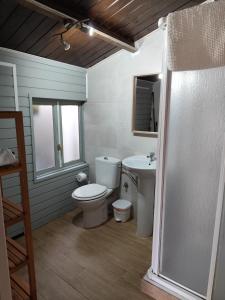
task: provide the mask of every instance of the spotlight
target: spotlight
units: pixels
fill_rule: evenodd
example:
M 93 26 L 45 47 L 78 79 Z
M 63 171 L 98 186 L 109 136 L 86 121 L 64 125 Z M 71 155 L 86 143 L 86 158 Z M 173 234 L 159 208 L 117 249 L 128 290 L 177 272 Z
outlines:
M 61 38 L 60 39 L 61 43 L 63 46 L 65 51 L 68 51 L 70 49 L 71 45 L 63 39 L 63 35 L 61 33 Z
M 93 36 L 94 32 L 94 28 L 90 27 L 89 28 L 89 35 L 92 36 Z
M 159 79 L 162 79 L 163 77 L 163 73 L 159 73 L 158 76 Z

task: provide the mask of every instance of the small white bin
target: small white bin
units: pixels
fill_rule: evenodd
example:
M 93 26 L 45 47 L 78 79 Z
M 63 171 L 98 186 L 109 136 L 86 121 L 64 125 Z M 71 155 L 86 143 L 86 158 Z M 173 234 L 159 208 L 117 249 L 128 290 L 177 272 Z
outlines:
M 130 217 L 130 213 L 131 207 L 132 205 L 130 201 L 122 199 L 120 199 L 112 203 L 112 205 L 114 209 L 114 219 L 118 222 L 126 222 Z

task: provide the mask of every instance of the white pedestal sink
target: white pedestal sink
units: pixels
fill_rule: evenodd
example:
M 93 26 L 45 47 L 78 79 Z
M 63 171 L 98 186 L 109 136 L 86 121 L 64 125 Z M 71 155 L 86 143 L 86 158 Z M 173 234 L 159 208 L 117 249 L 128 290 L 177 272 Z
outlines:
M 154 201 L 155 179 L 156 161 L 150 162 L 150 158 L 146 156 L 142 155 L 138 155 L 136 156 L 132 156 L 124 159 L 122 162 L 123 167 L 138 177 L 138 183 L 137 190 L 138 188 L 137 211 L 137 235 L 144 237 L 152 236 L 153 230 L 153 215 Z

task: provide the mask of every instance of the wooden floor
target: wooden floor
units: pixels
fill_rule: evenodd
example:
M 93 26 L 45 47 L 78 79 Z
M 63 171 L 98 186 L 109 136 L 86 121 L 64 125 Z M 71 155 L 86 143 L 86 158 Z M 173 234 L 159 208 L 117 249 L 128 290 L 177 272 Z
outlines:
M 38 300 L 137 300 L 147 300 L 151 299 L 140 291 L 140 283 L 142 278 L 150 265 L 151 253 L 151 239 L 146 239 L 138 238 L 135 233 L 136 227 L 132 221 L 125 223 L 117 223 L 112 219 L 105 224 L 97 228 L 86 230 L 72 224 L 72 220 L 75 213 L 71 212 L 63 217 L 52 222 L 34 231 L 33 236 L 35 255 L 37 280 L 38 296 Z

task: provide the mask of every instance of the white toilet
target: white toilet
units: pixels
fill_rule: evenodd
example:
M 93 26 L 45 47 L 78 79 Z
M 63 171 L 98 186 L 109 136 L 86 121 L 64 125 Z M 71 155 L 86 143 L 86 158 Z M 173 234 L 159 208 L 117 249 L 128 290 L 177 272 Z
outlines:
M 76 201 L 77 206 L 83 210 L 83 226 L 86 228 L 90 228 L 95 227 L 105 222 L 108 218 L 108 204 L 107 199 L 117 187 L 119 187 L 120 182 L 121 160 L 111 157 L 97 157 L 95 160 L 95 165 L 96 183 L 88 184 L 78 188 L 72 193 L 72 196 Z

